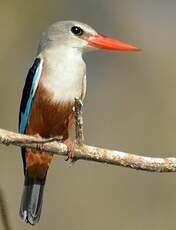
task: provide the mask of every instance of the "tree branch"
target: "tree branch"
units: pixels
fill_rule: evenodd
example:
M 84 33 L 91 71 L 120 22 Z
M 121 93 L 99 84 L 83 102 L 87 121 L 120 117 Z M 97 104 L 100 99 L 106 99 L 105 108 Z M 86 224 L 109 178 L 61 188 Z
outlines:
M 73 160 L 87 160 L 110 164 L 115 165 L 136 169 L 157 172 L 176 172 L 176 158 L 161 158 L 147 157 L 128 153 L 122 152 L 115 150 L 110 150 L 102 148 L 90 146 L 83 144 L 80 146 L 76 144 L 75 147 L 74 157 Z M 42 151 L 49 153 L 58 155 L 67 156 L 67 146 L 55 140 L 47 143 L 47 139 L 44 139 L 37 137 L 30 136 L 12 132 L 6 130 L 0 129 L 0 143 L 7 145 L 14 145 L 22 147 L 29 147 L 27 148 L 42 150 L 38 147 L 38 143 L 43 142 L 43 146 Z
M 131 168 L 139 170 L 143 170 L 153 172 L 176 172 L 176 158 L 162 158 L 148 157 L 127 153 L 115 150 L 111 150 L 87 145 L 83 144 L 84 139 L 83 130 L 82 106 L 82 102 L 78 99 L 75 99 L 75 105 L 74 109 L 76 122 L 76 134 L 75 149 L 74 154 L 73 161 L 82 160 L 86 160 L 93 161 L 115 165 Z M 7 145 L 14 145 L 22 147 L 26 147 L 40 151 L 58 155 L 67 156 L 67 146 L 62 143 L 60 137 L 46 139 L 38 137 L 30 136 L 8 131 L 6 130 L 0 129 L 0 143 Z M 39 148 L 39 143 L 43 144 L 42 151 L 40 146 Z

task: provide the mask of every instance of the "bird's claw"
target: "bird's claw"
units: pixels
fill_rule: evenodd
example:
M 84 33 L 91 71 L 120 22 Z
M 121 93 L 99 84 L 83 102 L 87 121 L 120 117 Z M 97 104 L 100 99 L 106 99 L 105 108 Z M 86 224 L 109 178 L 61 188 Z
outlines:
M 37 143 L 36 146 L 37 144 L 37 148 L 41 153 L 43 150 L 43 148 L 44 144 L 42 143 Z
M 72 162 L 74 155 L 74 143 L 69 139 L 64 140 L 63 142 L 67 147 L 67 153 L 68 155 L 66 159 L 64 160 L 66 161 L 71 160 Z

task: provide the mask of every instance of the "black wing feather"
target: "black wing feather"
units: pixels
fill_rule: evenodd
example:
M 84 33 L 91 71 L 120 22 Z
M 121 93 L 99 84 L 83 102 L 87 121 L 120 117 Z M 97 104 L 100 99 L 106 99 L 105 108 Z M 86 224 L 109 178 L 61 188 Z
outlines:
M 20 128 L 21 118 L 21 114 L 25 112 L 26 107 L 28 100 L 29 99 L 32 85 L 33 79 L 35 75 L 37 69 L 39 65 L 41 60 L 40 58 L 36 58 L 33 65 L 32 66 L 29 70 L 29 71 L 26 78 L 25 85 L 23 89 L 21 102 L 20 106 L 19 117 L 19 126 Z M 24 169 L 24 174 L 25 172 L 26 165 L 25 156 L 25 148 L 21 148 L 22 157 Z

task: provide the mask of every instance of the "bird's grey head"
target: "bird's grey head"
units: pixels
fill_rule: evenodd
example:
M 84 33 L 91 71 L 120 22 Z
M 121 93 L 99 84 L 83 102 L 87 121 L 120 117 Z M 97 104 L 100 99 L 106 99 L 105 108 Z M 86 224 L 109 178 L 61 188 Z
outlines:
M 81 51 L 87 51 L 92 50 L 96 48 L 112 50 L 119 51 L 135 51 L 140 50 L 133 46 L 112 38 L 99 34 L 92 28 L 90 26 L 80 22 L 74 21 L 61 21 L 55 23 L 51 25 L 47 31 L 43 33 L 40 43 L 38 52 L 40 53 L 46 49 L 52 49 L 52 48 L 56 49 L 59 47 L 69 48 L 73 48 Z
M 93 49 L 93 47 L 89 45 L 87 39 L 92 36 L 96 36 L 98 34 L 97 33 L 94 29 L 87 25 L 83 23 L 75 21 L 60 21 L 51 25 L 46 32 L 43 33 L 42 36 L 39 47 L 39 52 L 40 52 L 46 48 L 62 46 L 64 46 L 72 48 L 76 48 L 82 50 L 89 50 Z

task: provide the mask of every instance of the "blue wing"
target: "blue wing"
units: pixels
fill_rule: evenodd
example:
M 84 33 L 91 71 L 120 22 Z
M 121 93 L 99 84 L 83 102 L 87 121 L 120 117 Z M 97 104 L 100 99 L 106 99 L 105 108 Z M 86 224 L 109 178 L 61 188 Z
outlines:
M 28 73 L 23 91 L 22 96 L 20 107 L 19 118 L 19 132 L 24 134 L 28 123 L 29 115 L 33 99 L 40 77 L 42 69 L 42 61 L 40 58 L 36 58 L 33 64 Z

